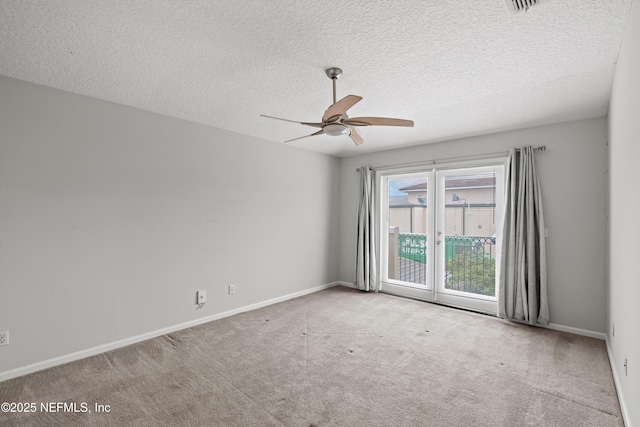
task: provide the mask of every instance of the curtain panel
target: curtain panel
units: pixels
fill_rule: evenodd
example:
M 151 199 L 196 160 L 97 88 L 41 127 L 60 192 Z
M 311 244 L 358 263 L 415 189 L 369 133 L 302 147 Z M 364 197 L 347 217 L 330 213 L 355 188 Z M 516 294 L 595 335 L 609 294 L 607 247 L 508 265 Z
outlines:
M 379 286 L 376 273 L 377 269 L 375 235 L 375 209 L 374 202 L 375 198 L 374 183 L 374 171 L 369 167 L 360 167 L 360 196 L 357 223 L 356 252 L 356 265 L 355 284 L 358 289 L 365 291 L 379 291 Z
M 535 167 L 534 148 L 530 146 L 519 149 L 510 149 L 505 178 L 505 207 L 503 227 L 499 287 L 499 302 L 498 311 L 499 317 L 531 324 L 549 324 L 549 310 L 547 294 L 547 282 L 544 217 L 539 183 Z

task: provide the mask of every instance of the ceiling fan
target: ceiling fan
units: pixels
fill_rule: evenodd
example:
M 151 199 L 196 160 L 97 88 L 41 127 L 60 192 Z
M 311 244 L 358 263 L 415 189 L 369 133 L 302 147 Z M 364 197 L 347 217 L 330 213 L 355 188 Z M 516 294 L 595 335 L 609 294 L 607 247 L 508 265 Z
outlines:
M 414 121 L 394 118 L 372 117 L 361 117 L 349 118 L 346 112 L 357 103 L 362 100 L 362 97 L 354 95 L 349 95 L 336 102 L 336 81 L 342 74 L 341 68 L 330 68 L 326 70 L 327 76 L 333 80 L 333 104 L 324 112 L 321 122 L 302 122 L 265 115 L 260 115 L 264 117 L 291 122 L 313 127 L 320 128 L 320 130 L 311 134 L 285 141 L 283 142 L 288 142 L 317 135 L 326 134 L 332 136 L 348 135 L 357 146 L 365 142 L 356 128 L 360 126 L 391 126 L 414 127 Z

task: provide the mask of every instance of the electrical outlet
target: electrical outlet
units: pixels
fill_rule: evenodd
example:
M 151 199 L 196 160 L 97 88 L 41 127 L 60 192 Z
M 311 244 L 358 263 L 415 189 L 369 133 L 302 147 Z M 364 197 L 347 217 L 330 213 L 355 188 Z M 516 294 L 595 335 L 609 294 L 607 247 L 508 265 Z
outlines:
M 198 291 L 197 292 L 197 304 L 204 304 L 206 301 L 206 291 L 204 290 L 200 290 Z
M 235 286 L 236 285 L 233 284 L 229 285 L 228 290 L 228 294 L 231 295 L 235 294 Z
M 0 346 L 7 345 L 9 344 L 9 331 L 7 330 L 3 331 L 0 331 Z

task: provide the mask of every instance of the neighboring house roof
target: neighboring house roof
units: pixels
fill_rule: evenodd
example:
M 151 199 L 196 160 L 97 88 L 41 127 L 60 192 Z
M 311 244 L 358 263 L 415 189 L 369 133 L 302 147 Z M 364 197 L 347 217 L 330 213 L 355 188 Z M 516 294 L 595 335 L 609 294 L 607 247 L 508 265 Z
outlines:
M 462 188 L 487 187 L 492 187 L 496 185 L 496 177 L 476 177 L 472 178 L 464 177 L 450 177 L 445 180 L 445 189 Z M 423 182 L 415 185 L 400 188 L 399 191 L 406 192 L 427 191 L 427 182 Z

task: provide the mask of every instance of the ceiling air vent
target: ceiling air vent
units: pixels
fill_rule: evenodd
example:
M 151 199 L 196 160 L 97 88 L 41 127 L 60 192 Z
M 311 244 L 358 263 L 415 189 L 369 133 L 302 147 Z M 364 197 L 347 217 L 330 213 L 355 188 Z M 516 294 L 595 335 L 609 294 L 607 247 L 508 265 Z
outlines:
M 526 12 L 530 8 L 538 4 L 545 2 L 547 0 L 505 0 L 506 5 L 510 12 L 515 14 L 522 11 Z

